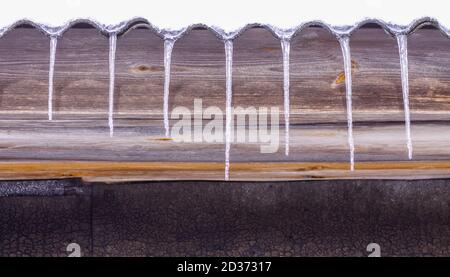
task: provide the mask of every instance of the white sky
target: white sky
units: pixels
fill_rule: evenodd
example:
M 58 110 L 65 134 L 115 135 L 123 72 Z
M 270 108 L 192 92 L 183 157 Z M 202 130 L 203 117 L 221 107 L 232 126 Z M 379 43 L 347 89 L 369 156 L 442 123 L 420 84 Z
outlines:
M 218 26 L 230 32 L 248 23 L 268 23 L 283 28 L 296 26 L 302 22 L 320 19 L 332 25 L 349 25 L 368 17 L 378 18 L 388 22 L 404 25 L 419 17 L 430 16 L 436 18 L 446 27 L 450 27 L 450 0 L 444 0 L 340 0 L 296 0 L 292 1 L 284 0 L 225 0 L 221 1 L 207 0 L 38 0 L 0 0 L 2 4 L 0 8 L 0 26 L 3 27 L 24 18 L 51 25 L 62 25 L 69 20 L 79 18 L 91 18 L 105 24 L 115 24 L 134 17 L 143 17 L 160 28 L 177 29 L 196 23 L 203 23 L 213 26 Z

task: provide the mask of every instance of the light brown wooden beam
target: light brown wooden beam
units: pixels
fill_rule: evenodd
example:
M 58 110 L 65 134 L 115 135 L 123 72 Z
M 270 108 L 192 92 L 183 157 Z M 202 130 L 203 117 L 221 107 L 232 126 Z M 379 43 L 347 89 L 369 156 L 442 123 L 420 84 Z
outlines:
M 48 161 L 0 163 L 0 179 L 17 179 L 17 175 L 22 179 L 54 179 L 79 177 L 88 182 L 113 182 L 155 180 L 223 180 L 223 163 L 161 162 L 102 162 L 68 161 L 61 162 Z M 395 161 L 393 162 L 363 162 L 358 164 L 354 172 L 348 171 L 348 164 L 341 162 L 291 163 L 233 163 L 231 167 L 233 181 L 244 181 L 253 180 L 257 181 L 272 180 L 303 180 L 326 179 L 416 179 L 450 178 L 450 161 L 443 161 L 401 162 Z

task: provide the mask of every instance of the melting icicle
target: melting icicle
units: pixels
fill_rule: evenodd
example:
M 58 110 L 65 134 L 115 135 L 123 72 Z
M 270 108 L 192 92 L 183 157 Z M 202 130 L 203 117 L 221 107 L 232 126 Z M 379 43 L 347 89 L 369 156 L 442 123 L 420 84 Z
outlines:
M 113 123 L 113 114 L 114 98 L 114 94 L 115 72 L 115 59 L 116 49 L 117 35 L 115 34 L 111 34 L 109 38 L 109 93 L 109 103 L 108 122 L 110 130 L 110 137 L 114 136 L 113 135 L 114 128 Z
M 289 133 L 290 125 L 290 112 L 289 89 L 290 83 L 289 76 L 290 78 L 289 69 L 289 65 L 290 45 L 290 41 L 286 39 L 281 39 L 281 43 L 283 58 L 283 76 L 284 82 L 283 80 L 284 102 L 284 107 L 285 129 L 285 155 L 288 156 L 289 154 L 289 141 L 290 137 Z
M 226 119 L 225 142 L 225 180 L 229 180 L 230 158 L 231 135 L 232 119 L 232 72 L 233 50 L 233 42 L 230 40 L 226 40 L 225 43 L 226 67 Z
M 165 137 L 169 137 L 170 132 L 169 131 L 169 90 L 170 84 L 171 64 L 171 60 L 172 52 L 175 41 L 176 40 L 170 39 L 165 39 L 164 42 L 164 68 L 165 72 L 164 87 L 164 100 L 163 109 L 164 117 Z
M 57 43 L 57 38 L 56 36 L 52 36 L 50 40 L 50 53 L 49 74 L 48 95 L 48 119 L 52 121 L 53 109 L 53 91 L 54 83 L 53 85 L 54 73 L 54 69 L 56 53 Z
M 399 51 L 400 60 L 401 76 L 402 89 L 405 118 L 406 141 L 408 152 L 408 158 L 412 160 L 412 153 L 413 151 L 411 135 L 410 119 L 409 100 L 409 95 L 408 72 L 408 64 L 407 41 L 407 35 L 398 35 L 397 40 Z
M 353 172 L 354 168 L 354 145 L 353 132 L 352 109 L 352 90 L 351 67 L 351 58 L 349 42 L 349 37 L 343 37 L 339 39 L 339 40 L 343 56 L 344 63 L 344 67 L 346 90 L 346 103 L 347 115 L 348 137 L 348 142 L 350 153 L 350 168 Z

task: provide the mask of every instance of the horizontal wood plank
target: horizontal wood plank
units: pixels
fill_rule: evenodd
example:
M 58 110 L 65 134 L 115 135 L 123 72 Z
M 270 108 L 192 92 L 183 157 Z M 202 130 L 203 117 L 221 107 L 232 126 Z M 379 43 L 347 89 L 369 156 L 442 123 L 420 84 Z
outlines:
M 279 152 L 261 155 L 259 143 L 233 143 L 231 149 L 231 180 L 342 178 L 421 178 L 448 177 L 447 163 L 450 159 L 450 50 L 450 41 L 432 29 L 423 29 L 409 36 L 410 99 L 414 161 L 407 161 L 399 60 L 396 41 L 379 29 L 362 28 L 351 37 L 352 60 L 356 65 L 353 76 L 353 109 L 356 156 L 356 172 L 348 171 L 348 152 L 345 107 L 345 88 L 342 82 L 335 83 L 343 71 L 341 52 L 337 41 L 323 28 L 308 28 L 291 42 L 291 98 L 291 149 L 289 157 L 284 155 L 284 137 L 282 61 L 280 44 L 266 29 L 249 29 L 234 42 L 233 81 L 233 106 L 278 107 L 280 115 Z M 114 138 L 109 138 L 107 117 L 108 103 L 108 40 L 95 30 L 73 28 L 59 39 L 55 66 L 54 121 L 47 121 L 47 107 L 49 52 L 49 40 L 34 29 L 16 29 L 0 40 L 0 179 L 80 177 L 102 181 L 156 179 L 223 179 L 224 143 L 181 143 L 165 139 L 162 118 L 164 73 L 162 40 L 147 30 L 136 29 L 118 40 L 114 115 L 116 128 Z M 223 43 L 207 30 L 195 30 L 175 43 L 172 61 L 172 77 L 170 89 L 170 109 L 179 106 L 193 107 L 194 99 L 202 99 L 204 107 L 217 106 L 224 111 L 225 97 L 225 56 Z

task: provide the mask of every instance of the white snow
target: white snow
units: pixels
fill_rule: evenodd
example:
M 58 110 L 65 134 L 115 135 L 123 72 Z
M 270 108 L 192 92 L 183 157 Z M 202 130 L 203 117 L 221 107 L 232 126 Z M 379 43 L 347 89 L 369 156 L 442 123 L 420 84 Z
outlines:
M 415 19 L 427 16 L 435 18 L 443 25 L 450 26 L 450 19 L 449 12 L 450 2 L 445 0 L 430 0 L 426 1 L 410 0 L 319 0 L 313 1 L 265 0 L 232 0 L 222 1 L 200 0 L 108 0 L 21 0 L 9 1 L 3 0 L 2 7 L 0 11 L 0 28 L 5 27 L 21 19 L 29 19 L 35 22 L 55 26 L 60 26 L 74 19 L 92 19 L 106 25 L 113 25 L 137 17 L 143 17 L 160 28 L 176 30 L 197 23 L 201 23 L 222 28 L 226 31 L 233 31 L 249 23 L 258 23 L 269 24 L 282 28 L 294 27 L 303 22 L 320 20 L 331 25 L 352 25 L 366 18 L 375 18 L 405 26 Z

